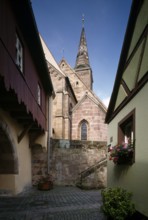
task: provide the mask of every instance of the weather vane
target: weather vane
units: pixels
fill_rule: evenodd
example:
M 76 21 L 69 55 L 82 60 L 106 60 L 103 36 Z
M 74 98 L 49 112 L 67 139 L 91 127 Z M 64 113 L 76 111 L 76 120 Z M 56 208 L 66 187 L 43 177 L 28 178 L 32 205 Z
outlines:
M 84 14 L 82 14 L 82 25 L 84 28 Z

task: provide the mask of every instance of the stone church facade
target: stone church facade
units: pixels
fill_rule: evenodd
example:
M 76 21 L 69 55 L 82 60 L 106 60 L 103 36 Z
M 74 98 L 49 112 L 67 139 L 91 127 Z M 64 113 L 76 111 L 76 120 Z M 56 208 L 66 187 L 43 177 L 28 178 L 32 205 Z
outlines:
M 53 101 L 52 117 L 53 137 L 55 139 L 81 140 L 94 141 L 107 141 L 107 126 L 104 121 L 107 109 L 100 99 L 96 96 L 92 89 L 93 87 L 93 77 L 92 70 L 90 64 L 84 26 L 82 28 L 75 67 L 73 68 L 68 64 L 65 58 L 62 59 L 59 65 L 57 64 L 50 51 L 41 37 L 41 40 L 45 55 L 48 65 L 49 71 L 52 81 L 55 92 L 55 97 Z

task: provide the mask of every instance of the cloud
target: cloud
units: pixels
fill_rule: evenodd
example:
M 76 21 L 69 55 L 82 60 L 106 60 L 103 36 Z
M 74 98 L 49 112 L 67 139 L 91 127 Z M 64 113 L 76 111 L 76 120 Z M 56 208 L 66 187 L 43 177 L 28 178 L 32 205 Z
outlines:
M 103 98 L 102 101 L 106 107 L 108 107 L 110 99 L 110 97 L 105 97 L 107 98 Z
M 109 96 L 102 91 L 101 90 L 97 90 L 95 91 L 97 96 L 98 96 L 106 107 L 108 107 L 110 100 L 110 96 Z

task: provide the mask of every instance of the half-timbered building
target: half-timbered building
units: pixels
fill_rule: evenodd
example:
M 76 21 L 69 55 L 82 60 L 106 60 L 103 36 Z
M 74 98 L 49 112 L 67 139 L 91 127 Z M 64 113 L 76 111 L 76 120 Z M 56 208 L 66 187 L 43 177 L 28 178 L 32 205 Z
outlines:
M 109 125 L 109 129 L 108 142 L 110 146 L 111 154 L 110 160 L 108 162 L 108 187 L 120 186 L 133 193 L 133 200 L 138 211 L 148 217 L 148 192 L 147 188 L 148 178 L 147 166 L 148 156 L 148 146 L 147 148 L 148 140 L 147 128 L 148 122 L 148 45 L 148 0 L 134 0 L 132 5 L 128 23 L 123 45 L 112 95 L 106 117 L 106 121 Z M 113 149 L 114 154 L 111 153 Z

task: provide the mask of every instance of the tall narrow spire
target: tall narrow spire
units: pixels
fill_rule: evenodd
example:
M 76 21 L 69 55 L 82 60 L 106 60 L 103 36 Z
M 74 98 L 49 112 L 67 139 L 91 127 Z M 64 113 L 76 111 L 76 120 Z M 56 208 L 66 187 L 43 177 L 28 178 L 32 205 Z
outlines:
M 88 88 L 91 89 L 92 89 L 93 79 L 91 67 L 90 68 L 88 53 L 86 39 L 85 35 L 84 22 L 84 16 L 83 14 L 82 21 L 82 29 L 80 39 L 78 51 L 77 55 L 76 60 L 75 68 L 74 68 L 76 72 L 83 81 Z
M 83 14 L 82 21 L 82 28 L 80 40 L 78 52 L 76 60 L 75 70 L 76 69 L 80 67 L 89 67 L 89 62 L 88 53 L 86 40 L 84 26 L 84 16 Z

